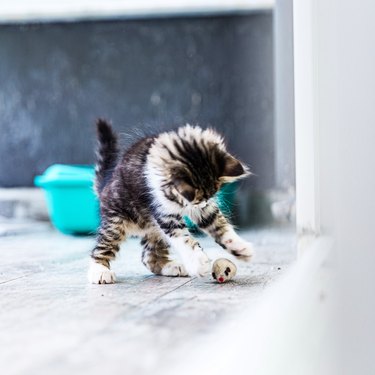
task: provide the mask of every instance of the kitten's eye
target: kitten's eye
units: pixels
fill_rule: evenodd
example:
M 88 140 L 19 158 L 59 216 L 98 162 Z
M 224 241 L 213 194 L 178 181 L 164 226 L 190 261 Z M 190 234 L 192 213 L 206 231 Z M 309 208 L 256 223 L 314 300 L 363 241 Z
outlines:
M 212 273 L 212 277 L 216 280 L 216 275 L 213 271 Z
M 225 275 L 228 276 L 230 272 L 231 271 L 229 267 L 227 267 L 225 271 Z
M 182 179 L 177 178 L 173 181 L 176 189 L 184 198 L 191 202 L 195 199 L 197 191 L 192 185 Z
M 197 189 L 196 191 L 195 198 L 195 199 L 197 203 L 201 203 L 204 199 L 204 194 L 202 193 L 203 192 Z

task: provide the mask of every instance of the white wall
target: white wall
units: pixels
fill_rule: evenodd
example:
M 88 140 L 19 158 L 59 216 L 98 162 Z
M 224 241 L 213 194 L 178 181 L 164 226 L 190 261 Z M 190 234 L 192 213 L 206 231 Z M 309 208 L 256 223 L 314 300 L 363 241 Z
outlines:
M 238 12 L 245 11 L 247 12 L 268 9 L 272 9 L 275 0 L 237 0 L 234 2 L 230 0 L 148 0 L 129 1 L 109 0 L 104 1 L 100 0 L 68 0 L 62 1 L 40 0 L 14 0 L 0 2 L 0 23 L 6 23 L 52 21 L 62 21 L 95 19 L 95 20 L 108 18 L 112 19 L 116 17 L 120 18 L 186 14 Z
M 297 222 L 300 230 L 311 229 L 316 233 L 322 232 L 334 236 L 339 274 L 339 302 L 336 313 L 337 334 L 340 374 L 375 374 L 375 362 L 373 358 L 375 343 L 375 238 L 374 234 L 375 190 L 375 1 L 367 0 L 358 2 L 346 0 L 299 0 L 294 2 L 296 106 L 297 208 Z
M 340 343 L 342 343 L 342 374 L 375 374 L 374 348 L 375 344 L 375 233 L 374 225 L 375 221 L 375 90 L 375 2 L 371 0 L 362 0 L 358 2 L 345 0 L 341 1 L 335 0 L 335 6 L 331 12 L 331 18 L 336 20 L 337 26 L 335 56 L 336 54 L 335 77 L 337 97 L 338 180 L 337 239 L 337 251 L 342 257 L 341 289 L 342 297 L 339 312 L 342 318 Z

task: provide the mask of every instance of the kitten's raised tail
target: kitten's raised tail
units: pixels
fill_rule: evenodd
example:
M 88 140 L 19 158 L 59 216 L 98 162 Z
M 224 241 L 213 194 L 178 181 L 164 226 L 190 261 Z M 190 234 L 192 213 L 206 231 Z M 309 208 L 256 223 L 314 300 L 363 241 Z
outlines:
M 119 152 L 118 147 L 117 136 L 113 130 L 110 124 L 105 120 L 99 118 L 96 123 L 97 128 L 97 132 L 98 144 L 96 155 L 97 159 L 95 173 L 96 171 L 95 186 L 96 193 L 100 193 L 104 187 L 107 179 L 111 174 L 116 164 L 118 153 Z

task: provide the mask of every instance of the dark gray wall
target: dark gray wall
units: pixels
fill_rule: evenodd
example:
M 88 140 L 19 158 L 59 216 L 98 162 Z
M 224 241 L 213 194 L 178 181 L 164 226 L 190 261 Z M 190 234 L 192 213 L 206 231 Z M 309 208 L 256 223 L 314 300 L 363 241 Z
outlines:
M 274 158 L 273 45 L 272 14 L 268 12 L 237 16 L 228 16 L 126 20 L 122 21 L 0 26 L 0 186 L 32 186 L 33 176 L 42 172 L 52 163 L 92 163 L 94 138 L 93 123 L 98 116 L 110 118 L 119 131 L 132 134 L 139 129 L 158 131 L 171 128 L 187 122 L 214 126 L 225 133 L 232 151 L 250 165 L 256 176 L 249 180 L 254 189 L 266 189 L 274 186 L 275 174 Z M 123 136 L 124 144 L 130 143 L 130 137 Z

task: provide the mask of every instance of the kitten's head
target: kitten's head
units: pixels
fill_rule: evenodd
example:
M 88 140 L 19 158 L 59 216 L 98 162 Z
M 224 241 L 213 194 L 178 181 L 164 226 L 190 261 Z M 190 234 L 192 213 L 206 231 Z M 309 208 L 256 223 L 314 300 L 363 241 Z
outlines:
M 203 130 L 199 127 L 187 126 L 179 128 L 177 132 L 172 132 L 161 134 L 160 145 L 163 151 L 162 154 L 163 165 L 167 168 L 166 180 L 163 185 L 169 188 L 174 199 L 182 205 L 195 205 L 200 207 L 204 207 L 207 201 L 217 193 L 223 183 L 233 182 L 250 174 L 247 168 L 238 160 L 227 152 L 222 137 L 212 129 Z

